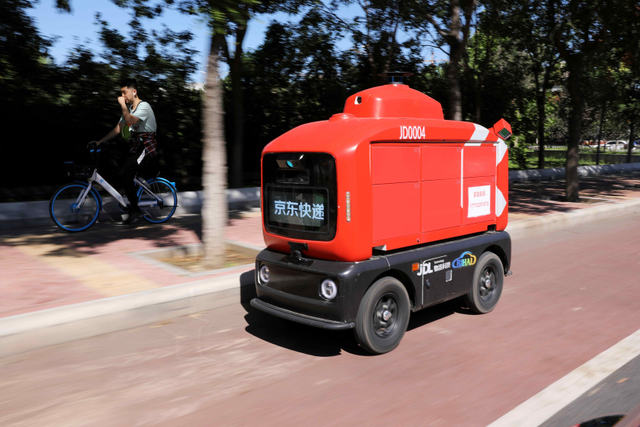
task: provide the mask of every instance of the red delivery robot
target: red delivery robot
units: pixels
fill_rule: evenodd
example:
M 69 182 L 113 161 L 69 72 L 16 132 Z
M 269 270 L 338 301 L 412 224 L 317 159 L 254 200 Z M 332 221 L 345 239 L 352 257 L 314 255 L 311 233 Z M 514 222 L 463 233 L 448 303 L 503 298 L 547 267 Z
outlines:
M 250 302 L 253 307 L 284 319 L 326 329 L 354 329 L 356 340 L 366 351 L 379 354 L 393 350 L 403 337 L 411 312 L 462 296 L 467 307 L 479 313 L 491 312 L 500 297 L 504 276 L 510 274 L 511 242 L 506 229 L 508 218 L 508 156 L 505 141 L 511 134 L 511 126 L 503 118 L 489 130 L 474 123 L 444 120 L 440 103 L 401 83 L 401 77 L 409 73 L 389 73 L 390 84 L 361 91 L 348 98 L 343 113 L 333 115 L 329 120 L 306 124 L 291 130 L 268 144 L 263 151 L 261 196 L 264 240 L 267 246 L 256 258 L 256 298 Z

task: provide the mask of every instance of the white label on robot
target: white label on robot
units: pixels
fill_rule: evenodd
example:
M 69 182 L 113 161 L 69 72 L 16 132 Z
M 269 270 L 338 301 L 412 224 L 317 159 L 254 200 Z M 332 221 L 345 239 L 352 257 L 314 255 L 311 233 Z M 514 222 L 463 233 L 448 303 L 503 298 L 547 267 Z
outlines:
M 468 187 L 468 211 L 467 218 L 473 218 L 488 215 L 491 213 L 491 206 L 490 202 L 491 198 L 491 188 L 490 184 L 485 186 L 473 187 Z

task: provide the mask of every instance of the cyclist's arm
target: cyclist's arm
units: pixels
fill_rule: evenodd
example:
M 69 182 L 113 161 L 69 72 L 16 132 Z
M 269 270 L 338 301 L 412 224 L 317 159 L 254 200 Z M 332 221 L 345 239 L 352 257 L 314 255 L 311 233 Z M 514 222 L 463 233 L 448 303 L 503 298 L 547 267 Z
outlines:
M 124 97 L 119 97 L 118 100 L 122 110 L 122 116 L 126 125 L 130 126 L 139 121 L 139 118 L 131 114 L 128 109 L 125 102 L 124 101 Z
M 110 140 L 120 134 L 121 130 L 122 122 L 118 122 L 118 124 L 106 135 L 101 139 L 97 141 L 91 141 L 94 142 L 98 145 L 102 143 Z

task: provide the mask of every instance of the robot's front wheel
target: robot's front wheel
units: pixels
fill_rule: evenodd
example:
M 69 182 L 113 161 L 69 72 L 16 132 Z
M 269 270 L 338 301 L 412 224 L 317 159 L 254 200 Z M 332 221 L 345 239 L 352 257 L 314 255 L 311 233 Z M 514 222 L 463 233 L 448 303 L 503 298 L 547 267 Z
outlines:
M 356 340 L 366 351 L 376 354 L 386 353 L 396 348 L 403 337 L 407 327 L 410 315 L 410 301 L 407 291 L 400 281 L 391 277 L 385 277 L 375 282 L 365 294 L 360 304 L 357 316 L 355 331 Z

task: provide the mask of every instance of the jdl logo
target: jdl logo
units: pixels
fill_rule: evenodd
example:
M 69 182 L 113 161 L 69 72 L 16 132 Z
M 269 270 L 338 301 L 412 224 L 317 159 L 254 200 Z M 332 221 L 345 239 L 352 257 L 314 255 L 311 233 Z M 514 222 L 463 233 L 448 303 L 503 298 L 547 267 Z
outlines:
M 425 139 L 425 127 L 421 126 L 400 126 L 400 139 Z
M 428 274 L 433 273 L 431 262 L 425 261 L 424 261 L 420 264 L 418 274 L 416 275 L 420 276 Z

